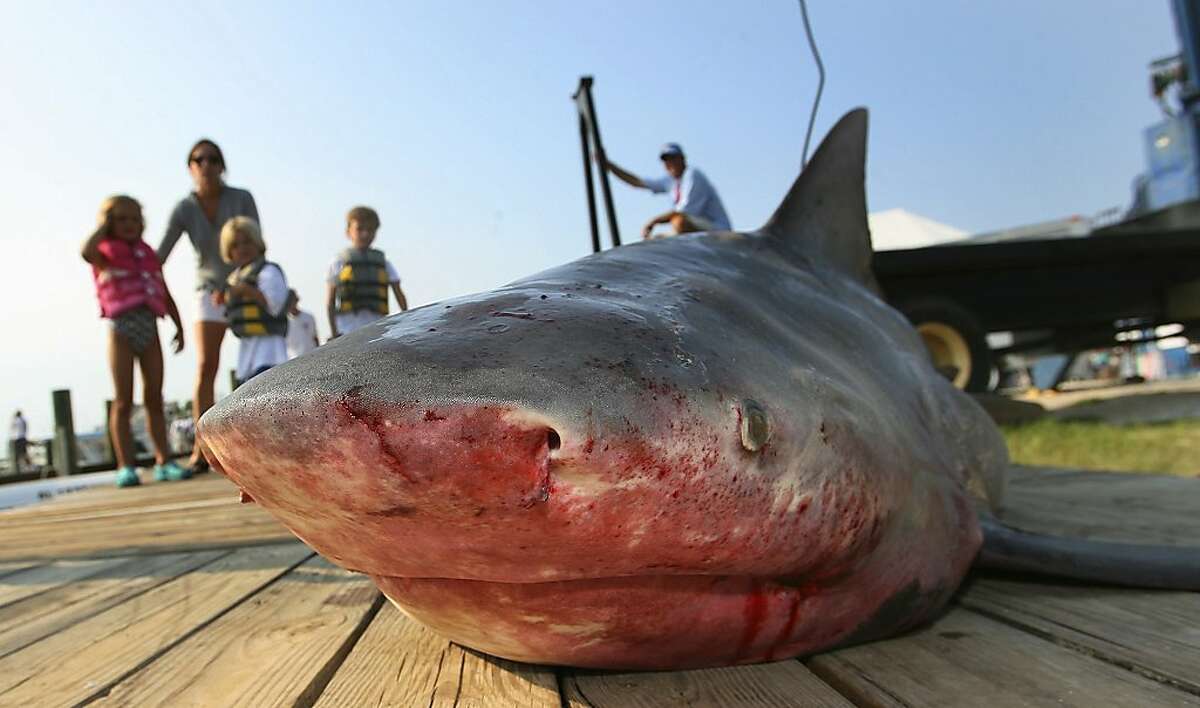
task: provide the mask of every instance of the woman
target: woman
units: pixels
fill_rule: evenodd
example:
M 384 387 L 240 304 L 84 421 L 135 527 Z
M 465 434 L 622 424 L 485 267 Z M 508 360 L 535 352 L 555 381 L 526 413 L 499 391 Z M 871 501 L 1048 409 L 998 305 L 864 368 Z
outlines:
M 226 221 L 236 216 L 246 216 L 259 221 L 256 204 L 249 191 L 228 186 L 223 181 L 226 164 L 220 148 L 210 139 L 200 139 L 189 152 L 187 165 L 196 189 L 177 204 L 172 213 L 165 233 L 157 252 L 159 260 L 164 264 L 182 233 L 187 233 L 197 256 L 197 291 L 195 295 L 195 334 L 199 363 L 193 398 L 193 417 L 197 420 L 214 402 L 214 385 L 219 366 L 220 350 L 227 324 L 224 306 L 215 304 L 212 294 L 223 289 L 231 268 L 220 256 L 219 236 Z M 196 443 L 189 461 L 189 467 L 193 473 L 205 471 L 208 467 Z

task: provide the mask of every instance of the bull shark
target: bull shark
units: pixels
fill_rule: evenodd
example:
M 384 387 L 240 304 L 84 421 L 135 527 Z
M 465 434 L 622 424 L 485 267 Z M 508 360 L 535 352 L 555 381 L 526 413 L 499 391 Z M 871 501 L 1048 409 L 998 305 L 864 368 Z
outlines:
M 1003 499 L 1008 457 L 1003 439 L 982 408 L 937 373 L 912 325 L 882 299 L 873 277 L 864 187 L 867 114 L 858 108 L 834 127 L 767 224 L 755 232 L 712 232 L 648 241 L 595 254 L 485 293 L 452 299 L 389 317 L 252 379 L 204 415 L 198 427 L 210 463 L 323 557 L 368 576 L 399 609 L 457 643 L 508 659 L 537 663 L 624 669 L 690 668 L 770 661 L 892 635 L 927 621 L 943 609 L 980 553 L 986 529 L 1000 529 L 988 557 L 996 566 L 1023 567 L 1026 537 L 993 523 Z M 1035 566 L 1064 564 L 1054 546 L 1043 546 Z

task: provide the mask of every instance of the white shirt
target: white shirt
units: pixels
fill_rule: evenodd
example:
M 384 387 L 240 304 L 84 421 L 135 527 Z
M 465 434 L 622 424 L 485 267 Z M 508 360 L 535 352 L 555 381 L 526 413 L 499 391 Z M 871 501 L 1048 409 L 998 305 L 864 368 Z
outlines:
M 17 440 L 26 438 L 27 426 L 25 419 L 19 416 L 14 416 L 10 428 L 10 440 Z
M 294 358 L 302 355 L 316 348 L 316 340 L 317 334 L 315 317 L 306 311 L 300 311 L 294 315 L 289 315 L 289 326 L 286 340 L 289 358 Z
M 339 334 L 344 335 L 369 324 L 384 316 L 377 312 L 369 310 L 360 310 L 346 313 L 339 312 L 335 314 L 335 323 Z M 343 259 L 337 258 L 331 265 L 327 274 L 327 283 L 336 287 L 339 283 L 339 277 L 345 263 Z M 398 272 L 389 260 L 385 260 L 389 284 L 399 284 L 400 280 Z
M 277 335 L 241 337 L 235 376 L 240 380 L 244 381 L 252 374 L 265 367 L 270 367 L 287 361 L 288 357 L 286 337 Z M 259 272 L 257 286 L 266 299 L 267 311 L 272 315 L 277 315 L 283 311 L 288 298 L 288 287 L 285 275 L 279 267 L 274 264 L 268 264 Z
M 712 224 L 714 228 L 721 230 L 731 230 L 731 225 L 722 203 L 715 189 L 704 174 L 696 168 L 686 167 L 680 179 L 676 180 L 669 175 L 657 178 L 640 178 L 643 184 L 655 193 L 673 192 L 674 211 L 690 215 L 702 217 Z

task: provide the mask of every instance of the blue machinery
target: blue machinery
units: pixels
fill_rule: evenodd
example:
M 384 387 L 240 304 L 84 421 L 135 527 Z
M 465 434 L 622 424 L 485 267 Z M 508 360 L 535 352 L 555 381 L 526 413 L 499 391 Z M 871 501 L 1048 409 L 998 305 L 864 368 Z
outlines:
M 1143 136 L 1148 171 L 1136 179 L 1134 186 L 1134 202 L 1127 217 L 1136 218 L 1200 199 L 1200 65 L 1200 0 L 1172 0 L 1172 8 L 1181 49 L 1178 55 L 1153 62 L 1150 67 L 1152 92 L 1164 110 L 1164 120 L 1147 128 Z M 1164 94 L 1173 85 L 1177 87 L 1178 109 L 1172 109 Z

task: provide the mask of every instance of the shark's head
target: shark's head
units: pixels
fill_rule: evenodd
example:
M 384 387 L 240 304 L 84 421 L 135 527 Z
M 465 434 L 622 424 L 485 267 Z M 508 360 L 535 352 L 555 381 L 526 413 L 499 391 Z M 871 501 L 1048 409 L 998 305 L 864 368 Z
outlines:
M 839 123 L 766 228 L 754 233 L 714 233 L 624 247 L 539 274 L 502 288 L 389 317 L 254 378 L 200 420 L 201 443 L 214 465 L 319 552 L 341 565 L 371 574 L 394 600 L 431 625 L 473 646 L 520 659 L 606 666 L 680 666 L 756 660 L 843 640 L 903 590 L 905 611 L 881 624 L 883 632 L 926 612 L 957 582 L 979 539 L 964 491 L 979 457 L 995 456 L 994 432 L 972 433 L 982 415 L 931 370 L 909 325 L 878 298 L 870 270 L 862 185 L 866 114 L 859 112 Z M 663 640 L 660 621 L 694 624 L 695 636 L 736 636 L 720 649 Z M 813 634 L 829 611 L 838 621 Z M 641 643 L 658 636 L 654 655 Z M 909 558 L 878 560 L 905 550 Z

